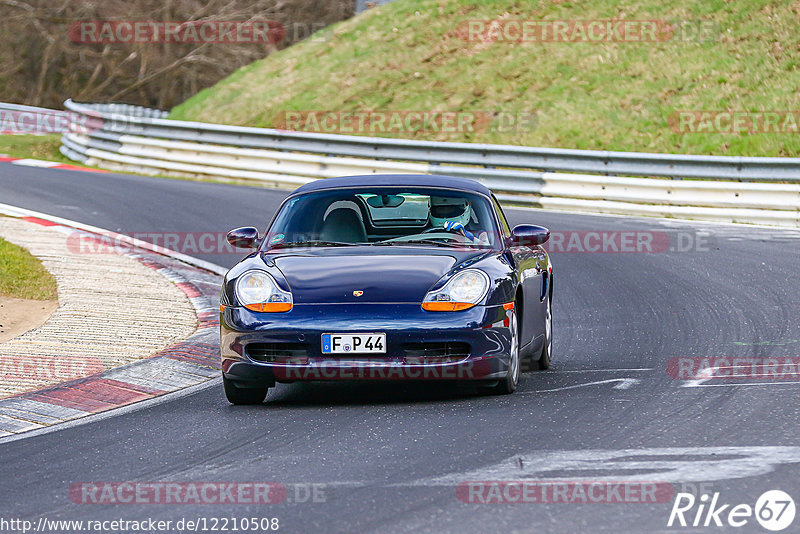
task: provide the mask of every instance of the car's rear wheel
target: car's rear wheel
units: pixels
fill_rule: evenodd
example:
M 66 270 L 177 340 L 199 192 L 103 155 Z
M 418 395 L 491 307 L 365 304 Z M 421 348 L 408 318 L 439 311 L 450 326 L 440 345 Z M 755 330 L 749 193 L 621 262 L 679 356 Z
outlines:
M 507 374 L 493 389 L 496 394 L 509 394 L 515 391 L 519 383 L 520 371 L 519 334 L 519 328 L 516 310 L 508 312 L 507 316 L 509 320 L 509 329 L 511 333 L 510 352 L 509 366 Z
M 262 403 L 266 397 L 269 387 L 239 387 L 232 381 L 223 376 L 223 384 L 226 397 L 231 404 L 238 405 L 252 405 Z
M 552 298 L 548 297 L 546 300 L 545 319 L 545 336 L 541 353 L 539 358 L 537 364 L 539 370 L 545 370 L 550 367 L 553 347 L 553 330 L 552 307 Z

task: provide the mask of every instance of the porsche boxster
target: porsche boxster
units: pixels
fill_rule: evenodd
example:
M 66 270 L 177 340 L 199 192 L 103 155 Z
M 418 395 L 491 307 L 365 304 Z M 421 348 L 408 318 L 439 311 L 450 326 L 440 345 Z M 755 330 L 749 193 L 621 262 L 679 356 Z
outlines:
M 221 290 L 220 340 L 224 389 L 231 404 L 263 403 L 269 388 L 280 382 L 319 380 L 443 380 L 478 381 L 499 393 L 511 393 L 517 388 L 522 368 L 547 369 L 553 354 L 552 304 L 554 267 L 542 245 L 550 236 L 547 228 L 525 224 L 510 228 L 499 202 L 485 185 L 469 179 L 430 175 L 370 175 L 323 179 L 301 186 L 284 200 L 263 235 L 253 226 L 229 231 L 228 240 L 234 246 L 255 249 L 226 273 Z

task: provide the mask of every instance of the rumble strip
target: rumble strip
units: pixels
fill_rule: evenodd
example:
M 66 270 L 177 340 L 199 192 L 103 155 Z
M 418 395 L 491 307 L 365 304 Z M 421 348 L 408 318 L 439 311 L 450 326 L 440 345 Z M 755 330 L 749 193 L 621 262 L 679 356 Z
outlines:
M 218 346 L 218 298 L 221 276 L 186 264 L 171 257 L 136 248 L 118 252 L 157 272 L 183 292 L 188 299 L 197 321 L 197 328 L 189 337 L 162 350 L 116 367 L 107 360 L 125 356 L 99 353 L 97 358 L 91 359 L 91 347 L 81 347 L 81 319 L 79 316 L 68 341 L 83 355 L 83 369 L 94 370 L 89 363 L 104 360 L 91 375 L 23 392 L 0 400 L 0 441 L 15 439 L 18 434 L 36 430 L 128 405 L 207 382 L 220 374 Z M 61 218 L 58 224 L 44 219 L 46 215 L 38 214 L 38 217 L 24 216 L 25 221 L 37 223 L 65 234 L 82 231 L 89 240 L 95 234 L 68 227 Z M 135 327 L 141 325 L 138 336 L 148 336 L 146 321 L 120 306 L 119 314 L 131 313 L 130 317 L 121 318 Z M 6 214 L 19 216 L 25 209 L 1 209 Z M 35 330 L 8 342 L 14 341 L 36 332 Z M 0 354 L 0 360 L 9 358 Z M 130 340 L 120 340 L 121 345 Z

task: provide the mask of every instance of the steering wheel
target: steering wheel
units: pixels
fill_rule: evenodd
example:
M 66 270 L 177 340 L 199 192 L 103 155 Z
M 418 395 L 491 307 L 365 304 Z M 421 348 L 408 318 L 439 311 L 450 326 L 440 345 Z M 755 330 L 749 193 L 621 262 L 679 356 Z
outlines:
M 450 228 L 438 227 L 436 228 L 430 228 L 425 230 L 420 234 L 425 234 L 437 232 L 438 233 L 451 233 L 460 235 L 464 235 L 460 227 L 452 227 Z

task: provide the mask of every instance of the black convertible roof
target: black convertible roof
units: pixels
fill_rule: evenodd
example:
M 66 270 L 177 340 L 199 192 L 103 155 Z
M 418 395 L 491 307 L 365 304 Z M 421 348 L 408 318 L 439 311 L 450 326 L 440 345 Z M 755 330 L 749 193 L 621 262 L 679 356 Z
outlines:
M 365 186 L 365 187 L 378 186 L 438 187 L 466 191 L 474 191 L 488 196 L 492 193 L 486 186 L 474 180 L 456 177 L 437 175 L 383 174 L 336 177 L 317 180 L 301 186 L 293 193 L 303 193 L 312 191 Z

